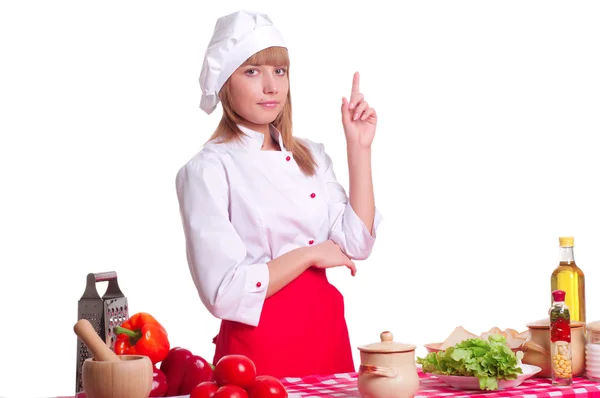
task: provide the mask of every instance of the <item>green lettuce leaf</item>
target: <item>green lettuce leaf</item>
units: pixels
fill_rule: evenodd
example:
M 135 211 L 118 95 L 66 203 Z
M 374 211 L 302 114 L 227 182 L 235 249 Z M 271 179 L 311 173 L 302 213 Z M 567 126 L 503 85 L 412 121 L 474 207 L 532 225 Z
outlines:
M 467 339 L 444 351 L 430 353 L 423 358 L 417 357 L 417 363 L 422 365 L 423 372 L 427 373 L 448 375 L 477 377 L 481 390 L 497 390 L 499 380 L 515 380 L 522 371 L 515 353 L 508 347 L 504 336 L 491 334 L 487 340 L 477 338 Z

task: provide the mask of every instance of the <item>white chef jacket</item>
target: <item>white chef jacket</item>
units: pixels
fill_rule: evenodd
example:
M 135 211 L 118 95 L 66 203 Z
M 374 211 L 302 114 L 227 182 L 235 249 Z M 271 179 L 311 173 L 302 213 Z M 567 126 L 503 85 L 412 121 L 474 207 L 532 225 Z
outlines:
M 294 249 L 319 243 L 330 239 L 337 243 L 345 254 L 352 259 L 363 260 L 370 256 L 376 237 L 376 230 L 383 217 L 376 208 L 372 235 L 352 208 L 343 187 L 337 182 L 330 157 L 325 153 L 323 145 L 302 138 L 312 151 L 317 163 L 316 176 L 305 176 L 295 162 L 292 153 L 284 147 L 279 131 L 271 125 L 271 136 L 279 143 L 281 151 L 261 151 L 264 135 L 240 125 L 240 129 L 248 135 L 242 137 L 242 142 L 232 141 L 228 142 L 210 141 L 178 171 L 176 178 L 176 186 L 186 243 L 188 266 L 202 302 L 215 317 L 257 326 L 269 284 L 269 271 L 266 263 Z

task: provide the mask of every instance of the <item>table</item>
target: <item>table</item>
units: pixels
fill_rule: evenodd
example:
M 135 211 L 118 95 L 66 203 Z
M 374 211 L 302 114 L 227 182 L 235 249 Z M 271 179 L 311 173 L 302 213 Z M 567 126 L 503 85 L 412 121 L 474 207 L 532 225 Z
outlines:
M 504 391 L 471 391 L 459 390 L 452 388 L 433 375 L 422 373 L 419 369 L 420 385 L 415 398 L 440 397 L 454 398 L 463 397 L 473 398 L 520 397 L 526 398 L 569 397 L 581 398 L 586 397 L 600 397 L 600 383 L 581 377 L 574 378 L 571 386 L 556 387 L 552 386 L 550 379 L 540 378 L 532 378 L 524 381 L 520 386 Z M 288 391 L 290 398 L 302 397 L 309 398 L 338 397 L 336 398 L 360 397 L 356 384 L 358 373 L 348 373 L 322 377 L 286 378 L 281 380 Z
M 564 397 L 569 398 L 600 397 L 600 383 L 581 377 L 574 378 L 572 386 L 556 387 L 552 386 L 550 379 L 542 378 L 533 378 L 525 380 L 520 386 L 504 391 L 468 391 L 451 388 L 432 374 L 423 374 L 418 367 L 420 382 L 419 390 L 414 398 L 442 397 L 449 398 L 485 398 L 508 397 L 537 398 Z M 326 376 L 315 376 L 300 378 L 285 378 L 281 379 L 289 394 L 289 398 L 359 398 L 360 396 L 357 390 L 357 381 L 358 373 L 345 373 Z M 76 398 L 84 398 L 86 394 L 80 393 Z M 75 398 L 73 397 L 56 397 L 60 398 Z

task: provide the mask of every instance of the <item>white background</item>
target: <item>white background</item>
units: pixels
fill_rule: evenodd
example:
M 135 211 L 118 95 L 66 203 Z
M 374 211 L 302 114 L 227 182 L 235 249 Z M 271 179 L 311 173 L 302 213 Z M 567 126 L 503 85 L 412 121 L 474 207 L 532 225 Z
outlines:
M 378 341 L 380 332 L 391 329 L 396 340 L 417 345 L 417 356 L 426 353 L 422 344 L 444 340 L 458 324 L 478 334 L 495 326 L 525 331 L 528 322 L 545 317 L 550 303 L 550 275 L 558 261 L 558 236 L 574 235 L 576 260 L 587 275 L 588 320 L 600 320 L 600 212 L 598 134 L 600 127 L 600 3 L 593 1 L 447 1 L 355 2 L 220 1 L 155 2 L 8 1 L 0 3 L 0 186 L 0 263 L 2 267 L 0 338 L 0 397 L 45 397 L 74 394 L 77 306 L 88 272 L 117 271 L 120 285 L 130 302 L 130 313 L 148 311 L 166 326 L 173 346 L 183 346 L 211 360 L 214 350 L 211 340 L 220 325 L 202 306 L 188 271 L 174 182 L 177 170 L 203 145 L 218 123 L 221 110 L 208 117 L 198 108 L 200 93 L 197 81 L 205 49 L 217 18 L 243 7 L 267 12 L 287 37 L 292 64 L 290 73 L 296 135 L 324 142 L 341 184 L 348 186 L 345 144 L 340 118 L 341 96 L 349 95 L 353 71 L 361 71 L 361 90 L 380 116 L 372 156 L 377 206 L 384 216 L 372 257 L 361 263 L 355 279 L 342 267 L 330 272 L 330 278 L 345 295 L 352 346 Z

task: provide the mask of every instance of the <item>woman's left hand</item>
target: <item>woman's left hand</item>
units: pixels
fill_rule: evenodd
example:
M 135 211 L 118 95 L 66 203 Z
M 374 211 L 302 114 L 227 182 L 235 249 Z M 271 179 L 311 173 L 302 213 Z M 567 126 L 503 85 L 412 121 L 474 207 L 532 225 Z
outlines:
M 375 134 L 377 120 L 377 116 L 375 110 L 369 107 L 368 103 L 364 100 L 364 96 L 360 93 L 359 86 L 359 82 L 360 76 L 358 72 L 354 72 L 350 102 L 343 96 L 341 109 L 342 115 L 342 121 L 348 145 L 358 144 L 361 147 L 370 148 Z

